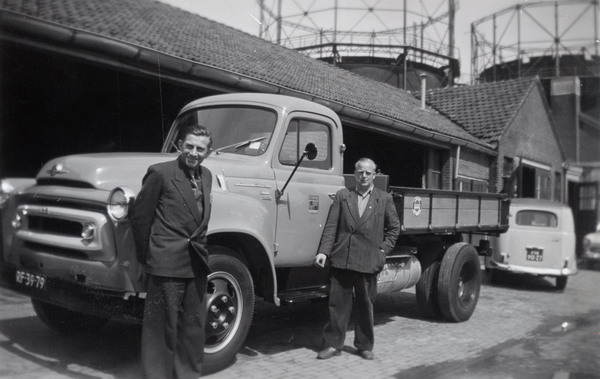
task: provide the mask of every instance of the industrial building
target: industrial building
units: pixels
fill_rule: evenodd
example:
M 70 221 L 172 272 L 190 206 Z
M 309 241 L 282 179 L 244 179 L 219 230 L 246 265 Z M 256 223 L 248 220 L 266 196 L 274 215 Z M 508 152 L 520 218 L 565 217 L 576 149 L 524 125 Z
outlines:
M 578 244 L 586 233 L 596 230 L 600 223 L 600 33 L 599 25 L 600 7 L 597 0 L 580 0 L 576 1 L 556 1 L 524 3 L 509 7 L 475 21 L 471 25 L 471 75 L 478 82 L 495 82 L 528 77 L 537 77 L 542 85 L 544 95 L 549 106 L 553 125 L 564 154 L 564 188 L 562 197 L 570 206 L 575 215 Z

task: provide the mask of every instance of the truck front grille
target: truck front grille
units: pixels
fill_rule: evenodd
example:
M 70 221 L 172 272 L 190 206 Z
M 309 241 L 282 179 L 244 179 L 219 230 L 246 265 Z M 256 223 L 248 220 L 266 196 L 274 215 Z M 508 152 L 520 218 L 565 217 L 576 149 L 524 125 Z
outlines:
M 79 237 L 82 231 L 82 225 L 80 222 L 61 219 L 30 215 L 28 218 L 28 230 L 44 233 L 56 234 L 68 236 Z
M 85 259 L 101 261 L 111 261 L 117 256 L 112 243 L 110 222 L 106 214 L 88 210 L 65 207 L 62 201 L 60 206 L 46 206 L 39 203 L 18 205 L 16 212 L 14 241 L 23 244 L 32 250 L 57 255 L 75 257 L 80 257 Z M 81 233 L 86 230 L 85 236 Z

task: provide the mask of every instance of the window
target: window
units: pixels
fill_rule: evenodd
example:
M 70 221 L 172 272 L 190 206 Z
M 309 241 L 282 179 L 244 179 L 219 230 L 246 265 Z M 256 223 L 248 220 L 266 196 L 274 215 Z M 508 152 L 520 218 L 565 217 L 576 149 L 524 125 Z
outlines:
M 579 210 L 596 211 L 596 198 L 597 186 L 593 183 L 582 183 L 579 188 Z
M 290 123 L 287 130 L 279 156 L 279 160 L 281 164 L 291 166 L 295 165 L 302 155 L 305 147 L 308 143 L 313 143 L 316 147 L 318 152 L 316 158 L 311 161 L 305 158 L 300 167 L 316 168 L 326 170 L 331 168 L 332 162 L 331 160 L 330 133 L 329 127 L 325 124 L 313 121 L 300 119 L 293 119 Z
M 228 153 L 255 156 L 262 155 L 268 147 L 277 119 L 276 113 L 272 110 L 255 107 L 241 106 L 220 106 L 195 109 L 185 113 L 176 120 L 176 127 L 178 131 L 187 126 L 199 124 L 207 127 L 212 133 L 213 144 L 212 149 L 221 153 Z M 178 141 L 174 140 L 170 142 L 173 151 Z M 177 135 L 172 137 L 176 139 Z
M 456 190 L 460 191 L 469 192 L 478 192 L 487 193 L 488 191 L 489 185 L 487 181 L 466 178 L 464 177 L 459 177 L 455 179 Z
M 558 220 L 556 215 L 551 212 L 535 210 L 524 210 L 518 212 L 516 216 L 516 224 L 524 226 L 545 227 L 557 227 Z

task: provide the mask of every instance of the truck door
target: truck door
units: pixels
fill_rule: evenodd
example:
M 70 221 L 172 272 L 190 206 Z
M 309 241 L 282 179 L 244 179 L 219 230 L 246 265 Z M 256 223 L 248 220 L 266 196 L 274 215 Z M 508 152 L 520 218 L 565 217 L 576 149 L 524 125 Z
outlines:
M 290 118 L 280 144 L 280 151 L 275 153 L 273 159 L 273 167 L 278 189 L 282 188 L 292 172 L 296 163 L 302 155 L 306 144 L 313 143 L 319 152 L 314 160 L 304 159 L 291 179 L 277 205 L 276 244 L 277 255 L 275 259 L 278 266 L 289 267 L 310 265 L 315 255 L 332 200 L 330 196 L 343 187 L 343 178 L 340 171 L 341 163 L 341 155 L 339 147 L 341 143 L 341 132 L 333 121 L 325 117 L 307 113 L 294 113 Z

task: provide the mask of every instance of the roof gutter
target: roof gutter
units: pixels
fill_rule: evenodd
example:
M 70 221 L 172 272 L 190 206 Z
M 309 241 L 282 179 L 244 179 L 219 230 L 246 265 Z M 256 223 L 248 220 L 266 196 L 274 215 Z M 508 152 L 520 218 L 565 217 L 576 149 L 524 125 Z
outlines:
M 234 92 L 236 88 L 241 91 L 281 94 L 302 98 L 327 106 L 340 115 L 341 118 L 368 128 L 370 123 L 377 124 L 369 128 L 388 134 L 391 134 L 425 144 L 448 148 L 450 144 L 461 146 L 492 156 L 498 155 L 492 146 L 485 143 L 480 144 L 426 129 L 403 121 L 376 114 L 296 90 L 267 82 L 215 67 L 166 54 L 153 49 L 140 46 L 97 34 L 69 27 L 9 11 L 0 10 L 0 38 L 18 41 L 40 47 L 40 44 L 51 44 L 52 50 L 58 50 L 62 53 L 150 75 L 156 75 L 156 69 L 161 79 L 184 83 L 197 87 L 199 82 L 189 76 L 217 84 L 212 87 L 224 92 Z M 11 38 L 11 33 L 28 38 L 34 37 L 35 41 Z M 128 65 L 116 60 L 121 59 L 137 64 Z M 73 46 L 81 51 L 72 50 Z M 55 43 L 62 47 L 57 49 Z

